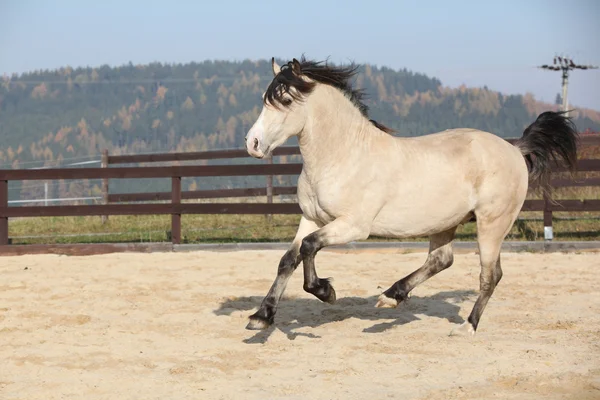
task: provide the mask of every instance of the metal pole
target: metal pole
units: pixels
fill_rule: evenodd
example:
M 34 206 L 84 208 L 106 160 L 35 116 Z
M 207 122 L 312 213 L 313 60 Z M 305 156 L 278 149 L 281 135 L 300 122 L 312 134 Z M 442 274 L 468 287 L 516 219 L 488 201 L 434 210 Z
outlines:
M 568 79 L 569 71 L 577 69 L 585 70 L 594 69 L 598 69 L 598 66 L 588 65 L 576 64 L 573 60 L 567 57 L 555 56 L 552 65 L 545 64 L 538 67 L 546 70 L 557 71 L 562 71 L 562 97 L 563 101 L 562 108 L 568 118 Z
M 580 69 L 582 70 L 597 69 L 597 66 L 576 64 L 573 60 L 567 57 L 555 56 L 551 65 L 545 64 L 538 67 L 540 68 L 552 71 L 562 71 L 562 108 L 568 118 L 568 76 L 570 70 Z M 553 239 L 552 214 L 552 210 L 549 197 L 545 194 L 544 197 L 544 208 L 543 212 L 544 226 L 544 239 L 550 241 Z
M 565 114 L 568 118 L 568 97 L 567 99 L 568 93 L 568 69 L 563 69 L 562 78 L 562 86 L 563 110 L 567 113 Z
M 553 239 L 552 213 L 551 205 L 550 203 L 550 199 L 546 193 L 543 197 L 544 201 L 543 219 L 544 227 L 544 239 L 547 241 L 552 241 Z
M 48 206 L 48 183 L 47 180 L 44 184 L 44 193 L 45 191 L 44 200 L 44 205 L 47 206 Z

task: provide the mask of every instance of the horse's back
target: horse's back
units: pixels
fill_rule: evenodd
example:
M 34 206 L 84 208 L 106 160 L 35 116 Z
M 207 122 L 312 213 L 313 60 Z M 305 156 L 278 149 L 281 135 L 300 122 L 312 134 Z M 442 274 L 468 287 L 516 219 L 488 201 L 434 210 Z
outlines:
M 493 151 L 500 149 L 511 151 L 516 148 L 506 140 L 492 133 L 478 129 L 468 128 L 455 128 L 410 138 L 411 140 L 425 145 L 429 148 L 433 146 L 444 148 L 453 148 L 466 149 L 470 143 L 478 144 L 484 148 Z
M 492 133 L 482 130 L 466 128 L 457 128 L 412 138 L 418 149 L 423 154 L 428 154 L 433 158 L 440 158 L 453 164 L 455 162 L 477 168 L 479 170 L 490 170 L 490 173 L 500 168 L 512 173 L 520 174 L 527 172 L 524 160 L 519 149 L 504 139 Z
M 433 134 L 420 137 L 421 143 L 429 145 L 436 144 L 447 163 L 447 168 L 455 168 L 460 171 L 464 172 L 465 183 L 472 185 L 474 195 L 475 209 L 485 207 L 494 213 L 512 212 L 516 208 L 520 209 L 525 198 L 528 186 L 528 172 L 524 157 L 518 148 L 501 137 L 482 130 L 461 128 L 448 130 Z

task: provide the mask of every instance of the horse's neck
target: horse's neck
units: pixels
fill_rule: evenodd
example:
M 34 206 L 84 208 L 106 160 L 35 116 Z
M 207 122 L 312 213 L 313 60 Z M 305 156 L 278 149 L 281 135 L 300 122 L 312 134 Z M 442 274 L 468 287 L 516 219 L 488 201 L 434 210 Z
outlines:
M 374 127 L 346 97 L 335 89 L 329 88 L 318 88 L 311 96 L 308 106 L 310 110 L 306 126 L 298 139 L 303 159 L 304 169 L 309 175 L 314 175 L 334 167 L 343 167 L 344 164 L 351 163 L 367 150 L 379 136 L 381 132 Z

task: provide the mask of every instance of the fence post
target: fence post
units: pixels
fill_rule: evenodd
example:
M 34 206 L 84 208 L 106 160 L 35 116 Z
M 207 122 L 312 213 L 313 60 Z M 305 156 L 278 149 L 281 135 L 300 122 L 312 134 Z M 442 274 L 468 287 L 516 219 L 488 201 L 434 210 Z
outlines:
M 267 178 L 266 193 L 267 199 L 267 203 L 272 205 L 273 201 L 273 175 L 268 175 Z M 271 165 L 273 164 L 273 158 L 272 154 L 270 154 L 267 160 L 268 164 Z M 272 215 L 270 214 L 265 215 L 269 224 L 272 222 Z
M 548 241 L 554 240 L 553 239 L 552 213 L 550 199 L 546 193 L 543 197 L 544 199 L 543 221 L 544 225 L 544 239 Z
M 8 232 L 8 217 L 4 217 L 0 216 L 0 245 L 9 245 Z M 8 181 L 4 180 L 0 180 L 0 208 L 8 208 Z
M 172 244 L 180 244 L 181 240 L 181 215 L 174 212 L 171 215 L 171 234 Z M 181 204 L 181 177 L 172 177 L 171 202 L 173 206 Z
M 109 189 L 108 178 L 102 179 L 102 201 L 103 205 L 108 205 L 108 195 Z M 108 168 L 108 150 L 104 149 L 102 152 L 101 163 L 101 168 Z M 102 224 L 105 224 L 108 220 L 108 215 L 104 215 L 100 218 L 102 218 Z

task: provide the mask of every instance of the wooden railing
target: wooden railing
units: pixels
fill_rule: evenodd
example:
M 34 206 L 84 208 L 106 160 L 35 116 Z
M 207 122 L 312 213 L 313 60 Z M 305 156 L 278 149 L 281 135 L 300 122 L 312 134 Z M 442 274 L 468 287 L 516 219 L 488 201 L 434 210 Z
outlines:
M 133 215 L 148 215 L 171 214 L 172 240 L 174 244 L 180 243 L 181 233 L 181 226 L 180 222 L 182 214 L 296 214 L 300 212 L 298 204 L 290 203 L 218 203 L 196 204 L 182 203 L 181 177 L 212 177 L 270 175 L 297 175 L 301 172 L 302 164 L 269 164 L 265 165 L 232 165 L 198 166 L 144 167 L 49 169 L 39 170 L 0 170 L 0 245 L 8 245 L 8 218 L 21 217 Z M 170 203 L 155 204 L 60 205 L 52 206 L 8 207 L 8 181 L 76 179 L 129 179 L 131 178 L 171 178 L 171 192 L 169 192 Z
M 131 155 L 109 155 L 107 149 L 103 153 L 103 166 L 107 167 L 111 165 L 145 163 L 212 160 L 223 159 L 248 158 L 249 156 L 245 149 L 231 149 L 229 150 L 218 150 L 202 152 L 168 153 Z M 267 205 L 273 203 L 273 196 L 284 195 L 296 195 L 296 187 L 273 187 L 273 174 L 266 174 L 266 185 L 262 187 L 187 191 L 182 192 L 182 199 L 204 199 L 227 198 L 266 196 Z M 102 188 L 104 204 L 126 202 L 137 202 L 167 200 L 171 198 L 171 192 L 123 193 L 108 194 L 109 188 L 108 180 L 104 180 Z M 273 156 L 299 155 L 301 150 L 297 146 L 284 146 L 276 149 L 266 161 L 268 165 L 273 164 Z

